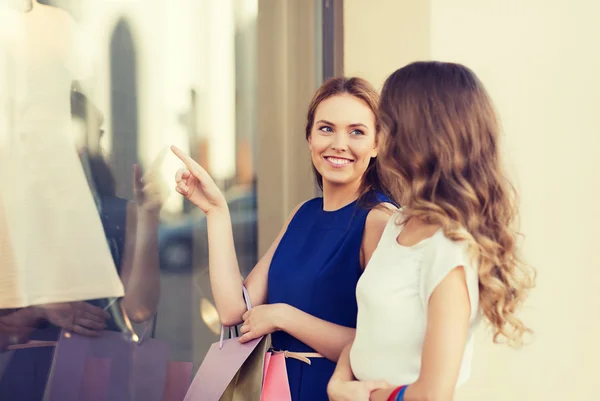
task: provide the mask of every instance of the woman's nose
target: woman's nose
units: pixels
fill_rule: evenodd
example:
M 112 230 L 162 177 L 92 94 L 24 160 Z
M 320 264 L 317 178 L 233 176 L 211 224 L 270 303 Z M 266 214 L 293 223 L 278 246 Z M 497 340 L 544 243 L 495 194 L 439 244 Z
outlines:
M 348 148 L 347 147 L 346 135 L 345 135 L 341 133 L 336 133 L 333 137 L 332 139 L 331 148 L 338 151 L 344 151 Z

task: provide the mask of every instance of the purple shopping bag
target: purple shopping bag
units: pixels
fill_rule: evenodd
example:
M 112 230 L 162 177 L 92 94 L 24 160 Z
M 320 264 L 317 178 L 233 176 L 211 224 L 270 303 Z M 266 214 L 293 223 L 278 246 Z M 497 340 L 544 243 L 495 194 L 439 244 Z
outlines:
M 140 343 L 133 341 L 130 335 L 118 332 L 104 331 L 97 339 L 63 332 L 57 344 L 45 400 L 50 401 L 162 401 L 166 383 L 169 354 L 169 345 L 156 339 L 147 339 Z
M 242 366 L 249 358 L 255 350 L 262 351 L 256 348 L 263 339 L 263 337 L 258 338 L 245 344 L 240 344 L 237 338 L 231 338 L 224 341 L 224 327 L 222 327 L 220 341 L 216 343 L 212 344 L 196 374 L 192 383 L 185 397 L 184 401 L 219 401 L 230 384 Z M 248 310 L 251 308 L 249 296 L 244 286 L 243 292 Z M 262 362 L 263 358 L 259 358 L 260 370 L 258 377 L 262 379 Z M 227 395 L 228 400 L 237 398 L 233 395 Z M 257 394 L 260 396 L 260 387 Z M 262 350 L 263 356 L 266 350 Z M 260 379 L 258 385 L 262 385 Z

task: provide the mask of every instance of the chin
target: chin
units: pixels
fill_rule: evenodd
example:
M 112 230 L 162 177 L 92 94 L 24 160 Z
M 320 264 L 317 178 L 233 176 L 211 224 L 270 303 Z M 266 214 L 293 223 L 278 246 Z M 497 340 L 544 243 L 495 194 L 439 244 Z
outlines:
M 349 185 L 356 181 L 355 177 L 341 177 L 337 176 L 337 177 L 329 175 L 323 175 L 323 182 L 335 186 L 342 186 Z

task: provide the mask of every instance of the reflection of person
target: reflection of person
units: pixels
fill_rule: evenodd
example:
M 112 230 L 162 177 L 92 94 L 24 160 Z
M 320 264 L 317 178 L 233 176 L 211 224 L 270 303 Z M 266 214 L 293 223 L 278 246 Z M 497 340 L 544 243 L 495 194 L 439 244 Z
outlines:
M 134 165 L 133 174 L 134 202 L 115 197 L 115 181 L 110 168 L 101 154 L 99 142 L 103 133 L 100 128 L 104 117 L 80 92 L 74 91 L 71 98 L 73 118 L 82 122 L 73 126 L 85 129 L 86 134 L 75 132 L 77 138 L 87 138 L 83 140 L 75 140 L 84 168 L 88 173 L 88 179 L 98 206 L 106 236 L 116 265 L 125 288 L 125 296 L 122 303 L 130 318 L 137 323 L 150 318 L 157 308 L 160 284 L 157 236 L 160 210 L 162 206 L 162 199 L 158 182 L 158 171 L 151 170 L 142 178 L 140 166 Z
M 379 178 L 377 163 L 379 123 L 375 116 L 379 96 L 367 81 L 356 78 L 336 78 L 328 81 L 317 91 L 309 108 L 306 129 L 306 135 L 317 179 L 323 190 L 323 197 L 312 199 L 296 207 L 278 237 L 245 280 L 254 307 L 247 313 L 242 294 L 242 282 L 234 249 L 228 207 L 222 194 L 205 170 L 175 147 L 174 152 L 185 162 L 187 169 L 180 170 L 176 178 L 177 190 L 206 213 L 208 226 L 210 280 L 216 304 L 222 323 L 229 327 L 243 321 L 241 343 L 272 333 L 272 345 L 277 350 L 295 352 L 310 359 L 311 365 L 290 357 L 286 362 L 293 400 L 327 401 L 326 386 L 342 348 L 354 337 L 357 312 L 355 286 L 377 242 L 382 228 L 391 213 Z
M 528 329 L 515 314 L 533 283 L 531 270 L 519 261 L 514 233 L 511 228 L 516 209 L 512 186 L 503 176 L 499 161 L 499 127 L 491 102 L 478 78 L 468 69 L 460 65 L 436 62 L 417 62 L 400 69 L 391 75 L 384 85 L 380 107 L 380 117 L 386 134 L 380 152 L 381 163 L 393 194 L 402 196 L 403 208 L 390 219 L 365 274 L 361 277 L 357 289 L 359 309 L 357 331 L 353 344 L 345 348 L 329 387 L 331 400 L 383 401 L 388 400 L 452 400 L 456 386 L 465 382 L 470 375 L 474 331 L 481 312 L 494 329 L 494 341 L 504 337 L 511 344 L 518 344 Z M 375 380 L 387 381 L 392 386 L 371 392 Z
M 125 288 L 125 296 L 121 302 L 130 319 L 135 322 L 147 321 L 154 313 L 158 305 L 160 283 L 157 240 L 158 218 L 162 202 L 151 172 L 142 179 L 139 167 L 134 168 L 135 203 L 116 197 L 114 191 L 114 179 L 109 167 L 99 153 L 90 153 L 88 148 L 99 149 L 98 143 L 88 147 L 88 140 L 76 141 L 81 159 L 89 167 L 90 185 L 96 198 L 105 234 L 114 260 Z M 96 336 L 101 329 L 120 330 L 117 324 L 104 309 L 107 300 L 92 300 L 87 302 L 76 302 L 34 306 L 11 311 L 2 311 L 0 318 L 0 348 L 30 340 L 57 340 L 60 329 L 87 336 Z M 28 400 L 41 400 L 52 359 L 53 348 L 17 350 L 0 382 L 0 400 L 6 394 L 17 395 Z M 79 137 L 100 139 L 101 114 L 80 92 L 72 92 L 72 110 L 74 120 L 82 120 L 83 124 L 75 122 L 74 126 L 89 130 Z

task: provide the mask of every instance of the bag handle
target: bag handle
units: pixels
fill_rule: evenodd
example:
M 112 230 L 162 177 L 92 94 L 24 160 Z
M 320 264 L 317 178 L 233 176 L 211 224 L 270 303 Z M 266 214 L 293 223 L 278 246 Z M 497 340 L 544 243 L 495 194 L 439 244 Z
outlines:
M 31 340 L 27 342 L 22 344 L 17 344 L 9 345 L 6 350 L 14 350 L 25 349 L 45 347 L 55 347 L 57 343 L 57 341 L 45 341 L 35 340 Z
M 135 332 L 134 334 L 133 332 L 132 339 L 135 344 L 140 345 L 148 338 L 155 338 L 155 332 L 157 323 L 157 319 L 158 311 L 156 311 L 153 315 L 150 321 L 147 322 L 141 335 L 138 336 Z M 137 336 L 137 341 L 135 340 Z
M 243 298 L 246 304 L 247 310 L 250 310 L 252 307 L 249 294 L 247 289 L 243 284 L 242 288 Z M 224 332 L 225 326 L 221 325 L 221 329 L 219 345 L 219 349 L 222 349 L 224 340 Z M 232 338 L 231 329 L 231 327 L 227 327 L 229 331 L 229 335 L 231 339 Z

